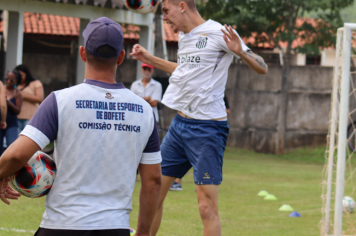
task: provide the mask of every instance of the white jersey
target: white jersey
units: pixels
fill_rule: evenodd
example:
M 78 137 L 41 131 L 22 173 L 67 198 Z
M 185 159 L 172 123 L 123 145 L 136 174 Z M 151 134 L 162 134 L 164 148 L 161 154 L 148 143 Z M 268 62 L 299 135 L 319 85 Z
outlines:
M 223 38 L 223 32 L 220 30 L 224 28 L 220 23 L 209 20 L 195 28 L 189 34 L 179 33 L 178 50 L 178 66 L 173 73 L 169 80 L 170 83 L 162 99 L 162 103 L 171 108 L 180 111 L 193 118 L 204 120 L 221 118 L 227 116 L 223 99 L 228 74 L 228 70 L 234 56 L 239 57 L 228 48 Z M 241 41 L 243 50 L 248 52 L 249 48 Z
M 131 86 L 130 90 L 137 95 L 141 97 L 145 97 L 150 96 L 152 101 L 159 101 L 160 103 L 162 96 L 162 87 L 161 83 L 151 78 L 150 82 L 146 85 L 146 87 L 143 86 L 142 79 L 134 81 Z M 157 107 L 153 107 L 153 111 L 155 115 L 157 123 L 159 120 L 159 116 Z
M 132 195 L 134 188 L 137 168 L 139 164 L 156 164 L 161 162 L 158 133 L 157 127 L 152 109 L 148 103 L 124 87 L 122 83 L 110 84 L 88 79 L 83 83 L 70 88 L 51 93 L 41 105 L 34 116 L 21 134 L 30 138 L 43 148 L 51 141 L 55 140 L 54 158 L 57 168 L 57 174 L 52 188 L 47 197 L 42 221 L 39 227 L 51 229 L 90 230 L 103 229 L 129 229 L 129 214 L 132 208 Z

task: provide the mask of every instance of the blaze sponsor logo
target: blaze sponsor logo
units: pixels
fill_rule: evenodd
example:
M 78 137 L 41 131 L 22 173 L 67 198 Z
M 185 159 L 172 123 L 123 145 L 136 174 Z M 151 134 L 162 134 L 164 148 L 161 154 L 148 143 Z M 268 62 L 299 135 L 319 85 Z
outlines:
M 113 99 L 115 97 L 111 97 L 113 96 L 109 93 L 106 93 L 106 94 L 105 98 L 109 99 Z
M 201 60 L 200 56 L 192 56 L 184 55 L 186 56 L 184 56 L 179 57 L 178 55 L 178 62 L 179 66 L 181 64 L 189 64 L 189 68 L 192 69 L 196 68 L 200 68 L 200 64 Z
M 178 64 L 191 63 L 200 63 L 201 59 L 200 56 L 190 56 L 186 55 L 181 57 L 178 56 Z

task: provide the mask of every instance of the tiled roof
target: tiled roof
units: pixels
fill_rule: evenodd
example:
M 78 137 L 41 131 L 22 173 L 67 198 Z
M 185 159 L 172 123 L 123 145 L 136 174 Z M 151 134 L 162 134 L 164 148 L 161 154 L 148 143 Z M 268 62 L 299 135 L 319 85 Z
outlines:
M 170 25 L 166 23 L 164 23 L 165 35 L 166 42 L 167 41 L 174 42 L 178 42 L 178 33 L 174 33 Z
M 77 4 L 89 5 L 97 7 L 117 8 L 121 8 L 120 9 L 124 7 L 124 0 L 92 0 L 94 1 L 86 0 L 44 0 L 37 0 L 39 1 L 46 1 L 58 3 L 63 4 L 74 4 L 79 5 Z
M 24 15 L 24 34 L 40 34 L 45 35 L 68 36 L 78 36 L 80 27 L 80 19 L 78 18 L 63 16 L 44 14 L 26 12 Z M 124 34 L 124 39 L 135 40 L 139 40 L 139 35 L 140 27 L 138 26 L 123 24 L 121 23 Z M 173 42 L 178 42 L 178 34 L 174 34 L 168 24 L 164 24 L 166 31 L 166 40 Z M 4 31 L 3 30 L 3 25 L 4 21 L 0 21 L 0 32 Z
M 41 34 L 50 35 L 73 36 L 78 36 L 80 26 L 80 22 L 79 18 L 67 17 L 63 16 L 59 16 L 44 14 L 38 14 L 26 12 L 24 15 L 24 33 L 29 34 Z

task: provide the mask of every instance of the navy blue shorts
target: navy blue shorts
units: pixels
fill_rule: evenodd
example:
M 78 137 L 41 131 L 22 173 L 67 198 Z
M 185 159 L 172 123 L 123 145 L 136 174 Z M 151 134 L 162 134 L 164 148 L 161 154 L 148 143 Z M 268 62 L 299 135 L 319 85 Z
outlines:
M 217 185 L 221 183 L 222 179 L 222 175 L 223 157 L 229 130 L 229 126 L 227 125 L 227 121 L 197 120 L 184 118 L 178 114 L 173 120 L 167 133 L 163 140 L 161 147 L 162 161 L 162 174 L 166 176 L 181 178 L 188 172 L 192 166 L 194 170 L 194 180 L 197 185 L 205 185 L 212 184 Z

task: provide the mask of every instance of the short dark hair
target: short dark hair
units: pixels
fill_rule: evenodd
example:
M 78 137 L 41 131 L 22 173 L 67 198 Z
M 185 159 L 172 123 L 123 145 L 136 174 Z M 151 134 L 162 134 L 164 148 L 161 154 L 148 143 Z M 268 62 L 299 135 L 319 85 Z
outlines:
M 84 51 L 86 51 L 87 61 L 90 64 L 94 66 L 105 67 L 109 67 L 116 66 L 116 65 L 118 58 L 118 57 L 105 58 L 101 57 L 95 56 L 92 54 L 87 50 Z M 104 54 L 115 54 L 115 49 L 112 47 L 108 45 L 104 45 L 99 47 L 98 47 L 96 51 L 101 53 Z
M 175 5 L 177 5 L 181 2 L 185 2 L 187 5 L 189 9 L 196 9 L 196 4 L 195 0 L 166 0 Z

